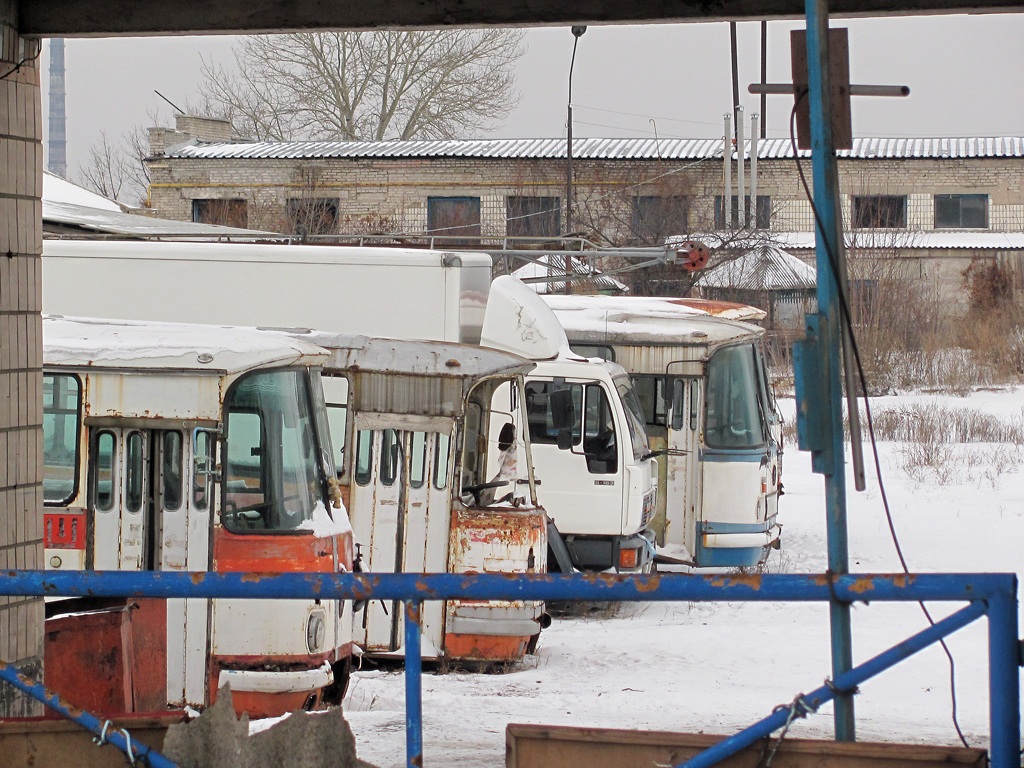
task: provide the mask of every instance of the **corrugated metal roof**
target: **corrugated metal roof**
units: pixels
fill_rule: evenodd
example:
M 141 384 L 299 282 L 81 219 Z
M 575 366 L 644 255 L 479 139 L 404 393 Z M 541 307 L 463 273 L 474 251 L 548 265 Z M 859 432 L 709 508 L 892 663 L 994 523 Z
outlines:
M 711 268 L 700 277 L 698 284 L 705 287 L 734 288 L 753 291 L 774 290 L 806 290 L 816 287 L 816 269 L 796 257 L 772 245 L 763 245 L 736 258 Z
M 858 230 L 844 232 L 844 238 L 848 248 L 896 249 L 1009 250 L 1024 250 L 1024 232 L 996 232 L 985 230 L 891 230 L 877 231 Z M 803 250 L 815 248 L 815 233 L 810 231 L 798 232 L 773 232 L 770 237 L 783 248 Z
M 214 143 L 192 142 L 169 148 L 164 154 L 169 157 L 214 159 L 413 158 L 435 157 L 552 159 L 565 158 L 566 143 L 564 139 L 492 139 L 377 141 L 218 142 Z M 853 149 L 838 152 L 839 157 L 865 159 L 907 159 L 1024 157 L 1024 137 L 978 137 L 972 138 L 855 138 Z M 573 157 L 579 159 L 638 159 L 694 160 L 722 158 L 722 139 L 576 138 L 573 142 Z M 790 139 L 765 139 L 758 142 L 758 157 L 764 159 L 793 158 L 793 151 Z M 800 151 L 800 157 L 810 157 L 810 151 Z M 747 140 L 744 153 L 749 156 L 750 144 Z
M 550 255 L 539 256 L 538 262 L 532 262 L 514 271 L 511 275 L 527 284 L 538 294 L 565 293 L 565 281 L 550 280 L 555 275 L 564 274 L 564 256 Z M 582 263 L 577 259 L 571 257 L 571 265 L 574 274 L 586 279 L 572 281 L 575 287 L 599 291 L 610 291 L 618 294 L 628 292 L 628 287 L 619 281 L 602 273 L 592 266 Z

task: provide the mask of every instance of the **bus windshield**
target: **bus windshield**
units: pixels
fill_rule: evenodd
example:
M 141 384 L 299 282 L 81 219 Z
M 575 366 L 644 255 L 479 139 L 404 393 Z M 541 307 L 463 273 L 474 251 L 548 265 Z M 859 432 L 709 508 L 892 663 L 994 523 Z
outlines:
M 722 348 L 711 357 L 708 367 L 707 415 L 705 441 L 709 447 L 740 449 L 763 446 L 768 439 L 759 399 L 760 390 L 753 347 L 749 345 Z
M 224 502 L 222 520 L 226 529 L 237 532 L 294 530 L 312 518 L 317 503 L 326 505 L 325 484 L 314 422 L 314 408 L 302 369 L 253 373 L 241 380 L 230 390 L 225 403 L 226 447 L 224 465 Z

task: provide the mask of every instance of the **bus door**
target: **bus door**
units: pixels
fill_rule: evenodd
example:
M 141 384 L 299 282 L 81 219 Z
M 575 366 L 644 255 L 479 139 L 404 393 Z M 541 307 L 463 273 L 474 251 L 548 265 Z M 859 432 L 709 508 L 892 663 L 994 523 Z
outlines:
M 684 557 L 694 557 L 696 550 L 697 521 L 701 519 L 702 502 L 700 440 L 702 429 L 702 394 L 701 378 L 691 369 L 700 367 L 691 363 L 670 363 L 667 368 L 666 386 L 669 402 L 669 411 L 666 418 L 666 523 L 665 544 L 670 549 L 681 546 L 685 549 Z
M 362 547 L 362 570 L 375 573 L 422 572 L 445 572 L 447 560 L 449 510 L 447 486 L 449 443 L 448 436 L 422 431 L 403 431 L 382 425 L 374 430 L 373 417 L 357 416 L 355 465 L 351 493 L 355 539 Z M 369 652 L 392 652 L 401 649 L 403 637 L 402 605 L 400 601 L 373 600 L 366 605 L 361 617 L 356 617 L 355 640 Z M 424 625 L 432 642 L 440 649 L 442 603 L 425 605 Z M 434 457 L 439 450 L 444 452 L 443 462 L 435 462 Z
M 93 518 L 92 566 L 98 570 L 141 571 L 145 570 L 206 571 L 209 566 L 209 500 L 206 491 L 207 476 L 197 476 L 190 460 L 195 444 L 208 454 L 213 442 L 208 431 L 180 429 L 151 429 L 131 427 L 101 426 L 92 429 L 90 444 L 90 506 Z M 145 604 L 132 619 L 150 637 L 166 637 L 166 680 L 161 673 L 159 704 L 205 703 L 205 664 L 207 649 L 207 600 L 198 599 L 172 599 L 156 608 Z M 152 656 L 140 670 L 156 671 Z M 150 696 L 139 692 L 137 698 Z

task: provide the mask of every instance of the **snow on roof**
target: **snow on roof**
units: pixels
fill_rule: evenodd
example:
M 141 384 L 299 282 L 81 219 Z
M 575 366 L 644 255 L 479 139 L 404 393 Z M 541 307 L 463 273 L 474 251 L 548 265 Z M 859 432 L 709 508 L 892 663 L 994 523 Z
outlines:
M 110 199 L 66 180 L 48 171 L 43 171 L 42 200 L 51 203 L 85 207 L 97 210 L 123 212 L 121 205 Z
M 816 269 L 774 245 L 762 245 L 740 256 L 711 267 L 699 277 L 697 284 L 704 287 L 733 288 L 755 291 L 772 290 L 801 290 L 814 288 L 816 284 Z
M 248 158 L 252 159 L 454 157 L 499 158 L 563 158 L 567 155 L 565 139 L 544 139 L 499 139 L 351 141 L 241 142 L 190 142 L 169 148 L 164 152 L 166 157 L 219 159 Z M 1024 137 L 977 137 L 973 138 L 855 138 L 853 148 L 837 152 L 840 158 L 875 159 L 923 159 L 1024 157 Z M 573 142 L 573 156 L 578 159 L 702 159 L 721 158 L 724 153 L 722 139 L 575 138 Z M 790 139 L 765 139 L 758 142 L 757 157 L 766 159 L 793 158 L 793 151 Z M 746 141 L 744 155 L 749 156 L 752 142 Z M 810 157 L 810 151 L 799 151 L 800 157 Z
M 901 248 L 923 249 L 1024 250 L 1024 232 L 997 232 L 986 230 L 887 230 L 877 231 L 856 230 L 844 232 L 844 238 L 848 248 L 896 249 Z M 773 232 L 770 236 L 784 248 L 798 250 L 810 250 L 815 248 L 815 232 Z
M 764 331 L 753 325 L 680 306 L 673 312 L 664 304 L 659 306 L 657 298 L 632 305 L 616 304 L 617 297 L 606 303 L 601 301 L 602 297 L 545 297 L 572 343 L 706 347 L 711 347 L 740 338 L 760 336 Z
M 524 282 L 539 294 L 564 292 L 565 281 L 547 280 L 546 278 L 565 274 L 564 256 L 556 255 L 544 255 L 539 257 L 538 262 L 531 262 L 513 272 L 512 276 Z M 576 280 L 574 284 L 585 283 L 592 289 L 600 291 L 614 291 L 618 293 L 628 292 L 629 288 L 621 282 L 603 274 L 595 268 L 574 258 L 571 262 L 573 273 L 588 279 L 582 281 Z
M 101 369 L 173 369 L 205 374 L 237 373 L 257 367 L 298 364 L 319 365 L 326 361 L 328 354 L 326 350 L 314 344 L 284 335 L 250 328 L 193 324 L 142 322 L 48 315 L 43 318 L 44 367 L 87 367 Z

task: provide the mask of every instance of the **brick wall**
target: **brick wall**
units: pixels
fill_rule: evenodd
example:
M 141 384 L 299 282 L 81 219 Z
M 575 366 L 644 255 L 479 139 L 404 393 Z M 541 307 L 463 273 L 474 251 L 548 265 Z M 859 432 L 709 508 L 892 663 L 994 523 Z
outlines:
M 0 156 L 6 160 L 0 163 L 0 568 L 41 568 L 42 495 L 41 491 L 42 353 L 41 318 L 41 208 L 42 158 L 39 72 L 36 61 L 27 61 L 15 72 L 15 65 L 36 53 L 36 43 L 19 39 L 13 27 L 15 5 L 11 0 L 0 0 L 0 27 L 2 31 L 0 62 L 0 89 Z M 14 664 L 33 676 L 41 676 L 44 613 L 42 598 L 0 598 L 0 660 Z M 17 693 L 10 686 L 0 686 L 0 716 L 40 715 L 42 706 Z

